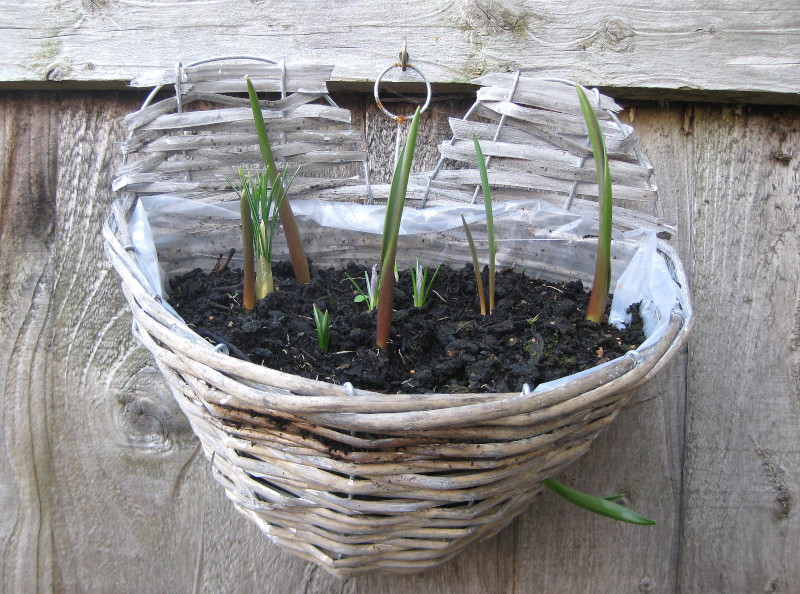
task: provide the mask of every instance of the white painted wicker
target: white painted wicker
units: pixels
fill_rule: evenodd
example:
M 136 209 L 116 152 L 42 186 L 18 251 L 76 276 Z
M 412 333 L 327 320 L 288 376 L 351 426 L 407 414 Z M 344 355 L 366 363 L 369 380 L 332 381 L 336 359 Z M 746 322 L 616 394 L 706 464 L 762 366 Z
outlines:
M 274 542 L 342 577 L 370 571 L 416 571 L 447 561 L 470 543 L 496 533 L 522 511 L 541 487 L 540 480 L 556 474 L 582 454 L 626 402 L 630 390 L 654 376 L 687 340 L 693 319 L 687 284 L 679 259 L 667 244 L 660 249 L 682 291 L 665 334 L 656 344 L 543 390 L 506 394 L 379 394 L 297 377 L 223 355 L 168 312 L 150 288 L 129 249 L 128 216 L 138 195 L 167 192 L 207 201 L 223 199 L 235 164 L 259 162 L 257 143 L 245 102 L 243 75 L 250 74 L 259 90 L 284 93 L 263 106 L 276 154 L 294 162 L 367 166 L 358 136 L 349 126 L 349 114 L 327 101 L 325 83 L 329 70 L 315 67 L 287 67 L 273 63 L 214 61 L 138 81 L 142 85 L 177 84 L 178 95 L 147 106 L 125 119 L 132 133 L 124 148 L 129 157 L 114 185 L 122 192 L 103 230 L 107 254 L 119 274 L 133 314 L 133 331 L 153 355 L 210 459 L 214 475 L 235 505 Z M 492 163 L 499 198 L 532 195 L 590 210 L 594 175 L 573 89 L 561 83 L 499 75 L 483 79 L 471 120 L 452 120 L 454 139 L 443 144 L 442 156 L 470 161 L 467 139 L 478 132 Z M 636 150 L 631 129 L 618 126 L 604 109 L 617 192 L 630 200 L 655 200 L 649 168 Z M 477 176 L 473 170 L 437 170 L 424 176 L 412 199 L 422 201 L 471 200 Z M 325 176 L 300 180 L 296 188 L 309 195 L 346 199 L 358 191 L 365 202 L 372 198 L 363 179 L 334 178 L 325 169 Z M 335 233 L 315 233 L 316 255 L 337 264 L 352 257 L 338 251 Z M 660 226 L 657 218 L 617 209 L 623 227 Z M 542 271 L 535 255 L 522 255 L 519 264 L 533 273 Z M 469 262 L 467 250 L 451 252 L 454 261 Z M 204 110 L 186 111 L 198 100 L 208 104 Z M 602 108 L 615 109 L 612 100 L 599 96 Z M 594 250 L 592 240 L 585 241 L 585 250 Z

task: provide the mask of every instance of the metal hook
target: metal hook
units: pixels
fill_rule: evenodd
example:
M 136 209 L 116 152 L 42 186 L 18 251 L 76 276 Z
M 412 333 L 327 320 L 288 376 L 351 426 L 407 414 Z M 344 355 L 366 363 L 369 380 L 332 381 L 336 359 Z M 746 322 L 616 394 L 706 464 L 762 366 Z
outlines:
M 403 38 L 402 48 L 399 55 L 400 59 L 400 66 L 403 72 L 407 71 L 408 65 L 409 55 L 407 49 L 407 42 L 406 38 Z

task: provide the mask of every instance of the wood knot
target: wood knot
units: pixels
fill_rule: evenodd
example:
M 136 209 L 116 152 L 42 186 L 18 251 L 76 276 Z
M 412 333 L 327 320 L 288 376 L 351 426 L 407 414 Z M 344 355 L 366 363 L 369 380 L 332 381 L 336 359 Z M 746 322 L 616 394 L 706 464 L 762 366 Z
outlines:
M 774 490 L 775 497 L 774 502 L 773 516 L 778 520 L 788 520 L 794 504 L 794 495 L 789 486 L 784 469 L 780 467 L 775 458 L 774 452 L 768 449 L 756 448 L 756 452 L 760 460 L 769 482 Z
M 171 410 L 168 406 L 147 396 L 119 395 L 116 422 L 118 433 L 123 437 L 125 445 L 138 449 L 160 453 L 172 450 L 178 441 L 182 441 L 191 431 L 183 415 L 178 411 Z
M 635 31 L 623 21 L 621 19 L 611 18 L 606 21 L 603 25 L 596 30 L 586 39 L 581 44 L 581 49 L 586 49 L 591 46 L 595 45 L 600 47 L 600 49 L 618 52 L 628 52 L 634 49 L 634 39 L 636 35 Z
M 70 77 L 72 70 L 71 66 L 66 62 L 61 61 L 59 62 L 54 62 L 47 67 L 45 75 L 46 80 L 55 82 L 64 80 Z
M 527 31 L 528 17 L 525 8 L 513 0 L 470 0 L 463 3 L 463 15 L 465 19 L 467 28 L 486 35 L 493 35 L 506 33 L 523 34 Z

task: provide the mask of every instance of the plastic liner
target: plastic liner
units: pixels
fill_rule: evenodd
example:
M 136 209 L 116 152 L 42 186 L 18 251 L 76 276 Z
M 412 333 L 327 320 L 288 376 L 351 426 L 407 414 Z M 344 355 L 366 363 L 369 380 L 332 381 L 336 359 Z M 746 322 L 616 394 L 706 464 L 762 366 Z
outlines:
M 197 267 L 210 268 L 209 263 L 232 248 L 241 249 L 239 202 L 205 203 L 168 195 L 140 197 L 131 220 L 131 233 L 137 260 L 156 294 L 163 296 L 164 274 L 172 275 Z M 586 285 L 594 270 L 594 250 L 587 249 L 586 242 L 596 243 L 597 222 L 539 200 L 495 203 L 494 212 L 498 267 L 510 266 L 535 254 L 537 266 L 533 273 L 558 280 L 581 279 Z M 640 302 L 647 340 L 638 348 L 643 349 L 655 343 L 666 328 L 680 291 L 658 249 L 659 241 L 652 231 L 637 230 L 624 233 L 614 230 L 612 251 L 612 282 L 614 296 L 609 321 L 619 326 L 630 322 L 630 315 L 626 311 L 631 304 Z M 313 260 L 338 251 L 348 260 L 359 261 L 366 266 L 377 261 L 375 235 L 382 233 L 385 206 L 330 202 L 318 200 L 294 200 L 292 207 L 308 245 L 321 244 L 317 251 L 307 251 Z M 461 220 L 462 213 L 473 230 L 480 259 L 484 261 L 486 248 L 484 205 L 455 204 L 421 209 L 407 208 L 403 215 L 398 260 L 405 265 L 418 259 L 427 265 L 450 261 L 454 254 L 465 250 Z M 280 234 L 275 243 L 275 257 L 280 258 L 286 251 Z M 234 257 L 234 265 L 241 263 Z

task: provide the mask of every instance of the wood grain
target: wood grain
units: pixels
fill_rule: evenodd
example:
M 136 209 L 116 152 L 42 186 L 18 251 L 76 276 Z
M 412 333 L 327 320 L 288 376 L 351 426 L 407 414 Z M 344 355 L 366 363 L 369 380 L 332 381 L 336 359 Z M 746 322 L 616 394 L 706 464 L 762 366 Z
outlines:
M 349 83 L 371 81 L 397 58 L 403 38 L 407 38 L 412 63 L 424 70 L 433 82 L 464 83 L 484 73 L 521 68 L 543 76 L 564 77 L 589 85 L 623 89 L 629 94 L 659 98 L 703 94 L 749 101 L 800 102 L 795 81 L 800 77 L 800 47 L 796 42 L 800 11 L 792 0 L 761 3 L 716 0 L 682 1 L 663 7 L 644 1 L 596 3 L 585 0 L 570 3 L 515 0 L 411 0 L 395 7 L 371 0 L 322 5 L 310 2 L 243 0 L 183 3 L 158 0 L 30 0 L 24 3 L 0 2 L 0 82 L 17 86 L 102 86 L 125 82 L 147 70 L 170 68 L 179 60 L 185 63 L 211 56 L 254 54 L 275 59 L 288 58 L 324 64 L 337 63 L 332 79 Z
M 588 591 L 613 592 L 798 591 L 800 583 L 796 554 L 800 528 L 796 511 L 800 471 L 800 392 L 798 264 L 799 110 L 792 108 L 741 108 L 696 104 L 635 104 L 621 117 L 636 127 L 644 150 L 655 166 L 664 216 L 677 220 L 681 231 L 674 240 L 692 276 L 698 323 L 689 351 L 633 397 L 635 401 L 650 400 L 623 413 L 582 459 L 559 479 L 594 494 L 627 493 L 632 506 L 660 524 L 640 529 L 593 517 L 546 492 L 506 530 L 438 569 L 415 575 L 361 577 L 340 581 L 274 547 L 232 507 L 208 473 L 208 466 L 149 355 L 130 337 L 130 320 L 115 277 L 103 257 L 99 227 L 112 197 L 109 187 L 123 137 L 118 118 L 136 108 L 140 97 L 114 93 L 5 93 L 0 96 L 0 337 L 0 415 L 3 427 L 0 446 L 0 589 L 11 592 L 72 591 L 347 592 L 351 593 Z M 377 176 L 388 175 L 394 132 L 365 95 L 336 96 L 341 106 L 357 108 L 353 123 L 367 130 L 369 152 L 379 152 Z M 435 163 L 433 130 L 446 125 L 445 114 L 465 108 L 470 99 L 456 98 L 434 105 L 419 167 Z
M 688 379 L 692 394 L 687 407 L 687 423 L 682 556 L 679 570 L 680 586 L 687 591 L 790 591 L 798 589 L 800 570 L 797 561 L 800 525 L 795 507 L 800 481 L 800 387 L 798 380 L 798 313 L 800 305 L 800 233 L 800 179 L 797 150 L 800 140 L 796 110 L 778 110 L 699 106 L 695 108 L 689 148 L 697 157 L 692 192 L 692 240 L 691 261 L 699 322 L 689 357 Z

